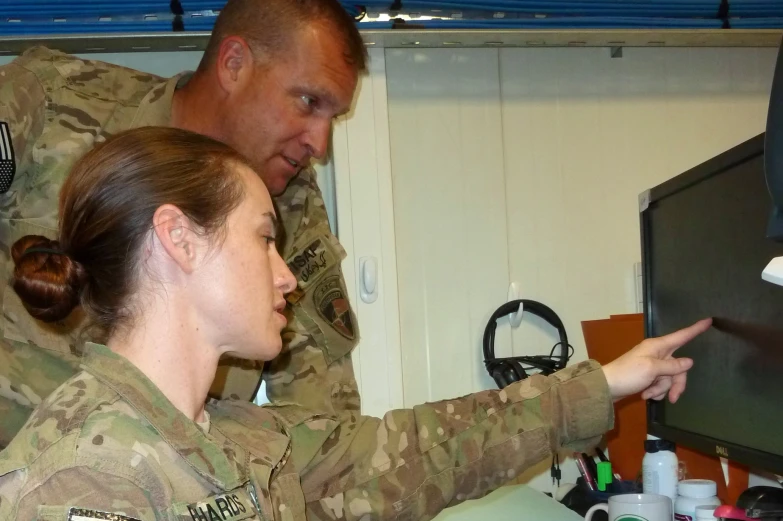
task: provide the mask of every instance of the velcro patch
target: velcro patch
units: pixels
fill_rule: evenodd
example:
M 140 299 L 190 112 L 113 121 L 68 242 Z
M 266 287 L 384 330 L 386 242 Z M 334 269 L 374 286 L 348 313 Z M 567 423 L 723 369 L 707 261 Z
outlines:
M 355 331 L 349 301 L 343 289 L 339 275 L 333 275 L 324 279 L 315 289 L 313 293 L 313 301 L 317 311 L 320 316 L 331 325 L 333 329 L 346 338 L 350 340 L 355 340 Z
M 324 238 L 318 238 L 294 255 L 288 263 L 289 268 L 296 278 L 298 282 L 298 286 L 302 291 L 314 283 L 319 279 L 333 266 L 339 262 L 339 258 L 331 249 Z
M 5 122 L 0 121 L 0 193 L 6 193 L 10 188 L 14 179 L 16 171 L 16 165 L 14 152 L 9 125 Z
M 115 513 L 93 510 L 77 508 L 70 508 L 68 512 L 67 521 L 140 521 L 138 519 Z

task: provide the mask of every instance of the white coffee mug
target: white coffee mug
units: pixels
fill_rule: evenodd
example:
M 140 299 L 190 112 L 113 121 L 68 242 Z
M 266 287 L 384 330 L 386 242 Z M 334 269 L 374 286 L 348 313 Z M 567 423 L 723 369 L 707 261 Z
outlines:
M 597 504 L 590 508 L 585 517 L 585 521 L 590 521 L 596 511 L 602 510 L 608 513 L 608 521 L 672 521 L 672 502 L 669 497 L 655 494 L 622 494 L 609 497 L 608 503 Z

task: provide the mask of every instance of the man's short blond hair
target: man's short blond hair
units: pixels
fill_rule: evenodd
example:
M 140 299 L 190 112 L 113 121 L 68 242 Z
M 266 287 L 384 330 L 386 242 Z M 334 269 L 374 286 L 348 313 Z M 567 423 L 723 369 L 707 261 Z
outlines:
M 344 44 L 346 61 L 352 65 L 357 72 L 365 72 L 367 65 L 367 52 L 355 21 L 345 10 L 337 0 L 229 0 L 219 14 L 199 68 L 204 69 L 211 67 L 217 59 L 221 43 L 229 36 L 238 36 L 243 38 L 258 57 L 271 59 L 290 48 L 294 37 L 301 28 L 313 23 L 325 23 L 333 33 L 334 37 L 342 40 Z

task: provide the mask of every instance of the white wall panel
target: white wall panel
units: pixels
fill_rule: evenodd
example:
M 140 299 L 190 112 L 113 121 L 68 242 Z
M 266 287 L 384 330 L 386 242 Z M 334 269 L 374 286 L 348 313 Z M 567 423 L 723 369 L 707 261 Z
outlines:
M 353 360 L 362 398 L 362 412 L 379 417 L 389 410 L 403 406 L 402 370 L 400 357 L 395 236 L 393 217 L 385 64 L 383 50 L 370 50 L 370 73 L 363 77 L 351 113 L 336 124 L 333 136 L 333 160 L 336 177 L 338 229 L 340 240 L 349 255 L 342 264 L 351 300 L 359 321 L 361 339 Z M 361 258 L 375 258 L 378 268 L 378 299 L 371 303 L 364 302 L 360 296 Z
M 637 194 L 763 131 L 776 52 L 770 49 L 626 49 L 622 58 L 611 58 L 607 49 L 579 49 L 501 50 L 500 55 L 508 220 L 517 230 L 509 235 L 510 274 L 530 297 L 550 304 L 564 320 L 579 359 L 586 357 L 580 321 L 634 311 L 633 264 L 640 259 Z M 554 339 L 523 328 L 514 333 L 514 352 L 521 355 L 551 344 Z
M 608 49 L 387 50 L 389 110 L 400 301 L 400 329 L 406 405 L 495 387 L 480 365 L 480 337 L 488 314 L 504 301 L 507 281 L 518 281 L 522 296 L 542 301 L 555 309 L 565 321 L 578 360 L 586 357 L 580 321 L 635 311 L 633 265 L 640 259 L 637 194 L 763 131 L 775 54 L 773 49 L 625 49 L 623 58 L 611 58 Z M 514 354 L 546 354 L 556 339 L 538 320 L 527 320 L 512 334 Z M 522 478 L 541 490 L 551 488 L 546 462 Z M 565 482 L 577 477 L 573 463 L 563 464 Z M 501 340 L 498 352 L 507 353 L 511 346 Z
M 480 342 L 487 319 L 493 310 L 505 301 L 508 283 L 507 248 L 501 115 L 497 52 L 490 49 L 431 50 L 388 50 L 386 54 L 400 310 L 400 329 L 406 406 L 464 394 L 494 385 L 483 367 Z

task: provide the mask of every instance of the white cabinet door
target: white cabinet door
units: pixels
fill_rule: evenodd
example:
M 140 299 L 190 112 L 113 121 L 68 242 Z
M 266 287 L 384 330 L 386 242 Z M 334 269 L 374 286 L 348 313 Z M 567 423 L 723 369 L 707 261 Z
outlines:
M 392 196 L 384 50 L 370 50 L 369 73 L 363 77 L 351 113 L 336 124 L 333 135 L 333 161 L 337 202 L 337 235 L 349 255 L 342 264 L 352 305 L 357 315 L 361 339 L 353 357 L 355 371 L 362 399 L 362 413 L 380 417 L 390 409 L 403 407 L 403 395 L 397 293 L 397 278 Z M 361 299 L 361 263 L 365 258 L 377 267 L 377 299 L 370 302 Z
M 413 51 L 392 49 L 386 52 L 395 229 L 400 309 L 400 330 L 405 406 L 456 396 L 495 386 L 483 367 L 481 345 L 484 327 L 493 310 L 505 301 L 508 285 L 508 237 L 506 211 L 499 81 L 497 51 L 490 49 L 425 49 Z

